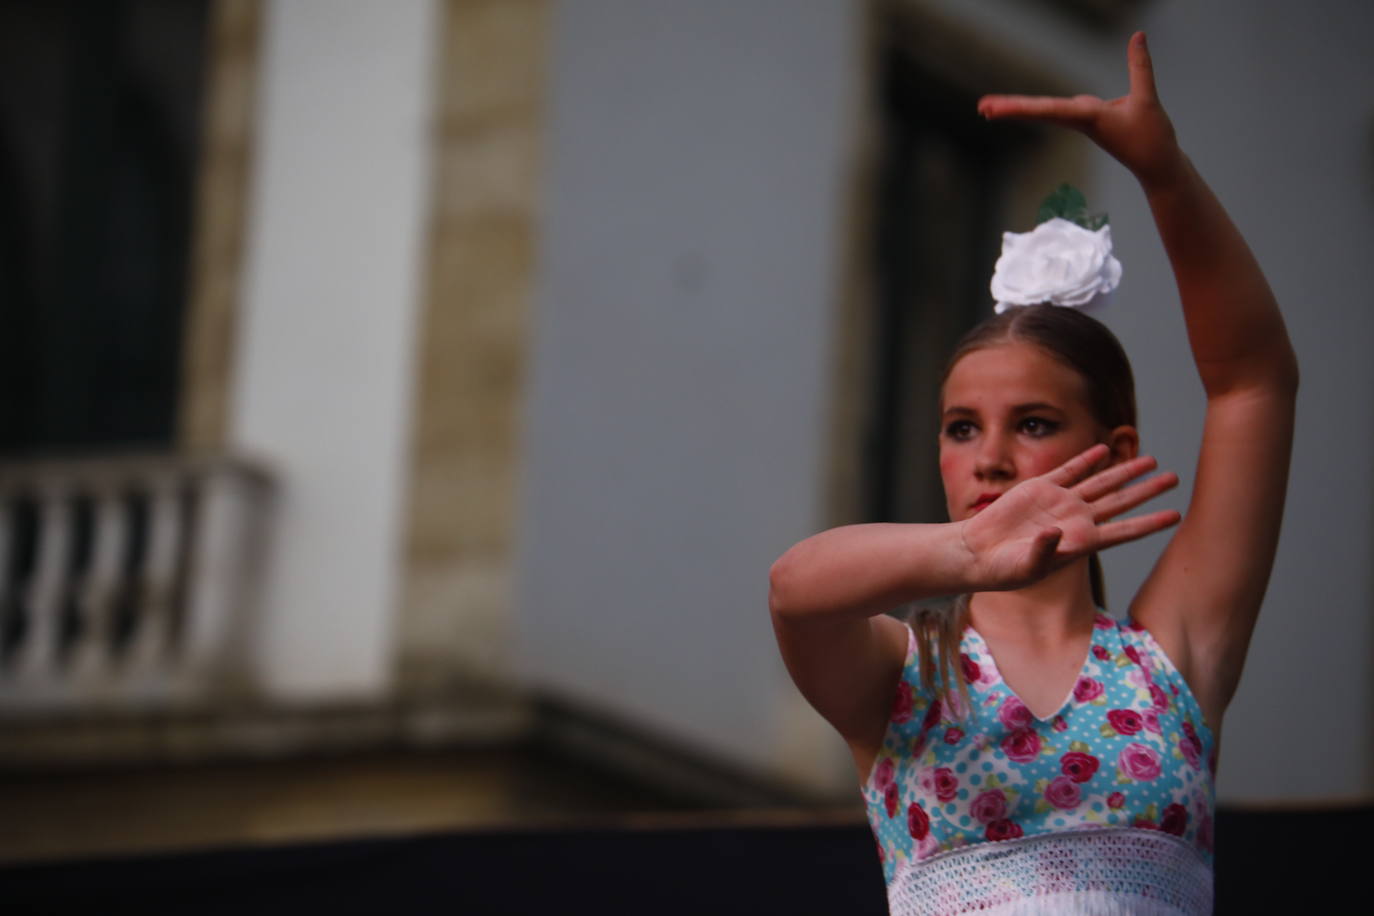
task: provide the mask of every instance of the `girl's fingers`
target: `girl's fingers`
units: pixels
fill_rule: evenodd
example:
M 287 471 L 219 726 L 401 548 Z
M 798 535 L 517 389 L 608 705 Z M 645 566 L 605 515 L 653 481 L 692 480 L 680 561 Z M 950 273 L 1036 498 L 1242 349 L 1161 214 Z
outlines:
M 1087 479 L 1074 488 L 1078 495 L 1088 502 L 1093 502 L 1120 487 L 1127 482 L 1155 468 L 1156 462 L 1152 456 L 1140 456 L 1109 467 Z
M 1144 32 L 1136 32 L 1130 40 L 1128 47 L 1128 65 L 1130 84 L 1130 95 L 1143 101 L 1152 102 L 1158 101 L 1151 58 Z
M 1096 549 L 1105 549 L 1147 536 L 1177 524 L 1181 519 L 1181 514 L 1175 510 L 1163 510 L 1097 526 L 1101 538 Z
M 1099 462 L 1109 454 L 1107 446 L 1099 443 L 1080 453 L 1043 477 L 1056 485 L 1066 488 L 1071 487 L 1091 474 Z
M 1094 503 L 1094 521 L 1100 523 L 1131 510 L 1173 488 L 1178 484 L 1178 478 L 1176 474 L 1169 472 L 1140 482 L 1117 492 L 1108 495 Z
M 1023 118 L 1055 121 L 1070 126 L 1085 126 L 1095 120 L 1104 103 L 1100 98 L 1088 95 L 1064 97 L 1011 95 L 987 95 L 978 102 L 978 112 L 986 118 Z

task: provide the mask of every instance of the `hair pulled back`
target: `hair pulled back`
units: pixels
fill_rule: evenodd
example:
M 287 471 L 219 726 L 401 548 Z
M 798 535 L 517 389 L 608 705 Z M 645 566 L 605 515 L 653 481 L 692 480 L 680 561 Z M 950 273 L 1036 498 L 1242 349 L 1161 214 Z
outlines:
M 971 352 L 1002 344 L 1018 342 L 1033 344 L 1078 373 L 1086 383 L 1090 408 L 1095 420 L 1108 429 L 1123 425 L 1136 426 L 1136 410 L 1133 373 L 1124 349 L 1113 333 L 1102 323 L 1074 308 L 1045 305 L 1009 309 L 975 326 L 960 341 L 945 367 L 942 384 L 959 361 Z
M 944 369 L 942 386 L 960 359 L 975 351 L 1010 343 L 1030 343 L 1079 374 L 1083 381 L 1093 420 L 1106 429 L 1137 425 L 1134 379 L 1130 363 L 1119 340 L 1104 324 L 1074 308 L 1048 305 L 1011 308 L 976 325 L 960 340 Z M 917 633 L 922 683 L 929 690 L 936 690 L 934 653 L 939 650 L 939 693 L 947 698 L 954 684 L 967 702 L 968 684 L 958 660 L 961 638 L 968 621 L 969 595 L 960 596 L 951 608 L 919 608 L 912 621 Z M 1106 607 L 1105 585 L 1100 559 L 1094 553 L 1089 564 L 1092 599 L 1099 607 Z

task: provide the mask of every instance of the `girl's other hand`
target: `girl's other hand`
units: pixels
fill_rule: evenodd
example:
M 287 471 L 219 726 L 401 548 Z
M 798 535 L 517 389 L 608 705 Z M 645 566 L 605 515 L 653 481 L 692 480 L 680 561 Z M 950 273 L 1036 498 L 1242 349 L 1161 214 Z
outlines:
M 1177 475 L 1169 472 L 1135 483 L 1129 483 L 1157 466 L 1153 457 L 1141 456 L 1092 473 L 1109 452 L 1105 445 L 1095 445 L 1047 474 L 1021 482 L 972 517 L 962 522 L 961 536 L 979 590 L 1004 590 L 1027 586 L 1076 559 L 1159 531 L 1178 523 L 1181 514 L 1172 509 L 1115 521 L 1113 519 L 1178 485 Z
M 1152 64 L 1144 33 L 1136 32 L 1128 43 L 1129 94 L 1115 99 L 1105 100 L 1089 95 L 1080 95 L 1069 98 L 1010 95 L 988 95 L 979 100 L 978 110 L 985 118 L 1014 118 L 1045 121 L 1080 130 L 1134 173 L 1145 184 L 1164 182 L 1177 171 L 1183 160 L 1172 125 L 1158 98 L 1155 85 Z

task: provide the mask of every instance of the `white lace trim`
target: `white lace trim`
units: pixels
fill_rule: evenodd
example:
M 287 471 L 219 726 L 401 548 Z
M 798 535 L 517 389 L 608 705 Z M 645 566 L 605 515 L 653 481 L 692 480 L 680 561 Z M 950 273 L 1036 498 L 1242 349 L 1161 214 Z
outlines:
M 1213 881 L 1211 868 L 1196 850 L 1171 835 L 1149 830 L 1104 828 L 1079 830 L 1009 841 L 980 844 L 899 865 L 887 892 L 892 916 L 943 916 L 973 912 L 993 916 L 1035 916 L 1039 914 L 1095 914 L 1099 916 L 1193 916 L 1212 913 Z

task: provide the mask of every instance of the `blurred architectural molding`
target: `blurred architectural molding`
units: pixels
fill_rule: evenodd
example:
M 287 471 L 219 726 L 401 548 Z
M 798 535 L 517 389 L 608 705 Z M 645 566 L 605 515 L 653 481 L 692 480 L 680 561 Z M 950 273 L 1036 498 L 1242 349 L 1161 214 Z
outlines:
M 499 683 L 512 683 L 516 484 L 522 466 L 520 420 L 524 406 L 540 208 L 539 173 L 545 114 L 547 37 L 550 14 L 548 0 L 449 0 L 441 4 L 434 171 L 419 331 L 400 603 L 397 625 L 397 673 L 403 690 L 426 689 L 460 671 Z
M 192 245 L 182 355 L 181 395 L 177 438 L 182 447 L 193 450 L 220 449 L 226 444 L 233 352 L 239 302 L 250 183 L 263 12 L 261 0 L 212 0 L 205 56 L 205 93 L 200 154 L 194 206 Z

